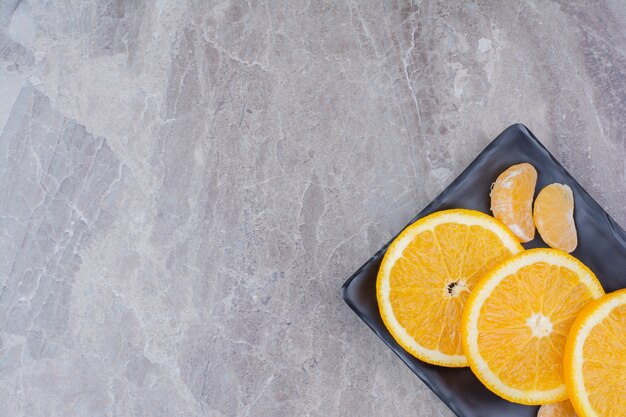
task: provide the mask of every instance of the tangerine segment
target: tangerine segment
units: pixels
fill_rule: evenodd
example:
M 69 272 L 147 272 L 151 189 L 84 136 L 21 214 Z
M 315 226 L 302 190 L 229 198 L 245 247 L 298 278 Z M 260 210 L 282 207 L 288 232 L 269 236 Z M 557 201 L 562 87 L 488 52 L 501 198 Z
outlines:
M 535 234 L 535 226 L 533 222 L 532 211 L 532 204 L 537 178 L 537 172 L 531 164 L 527 163 L 521 163 L 510 167 L 498 176 L 491 190 L 491 210 L 496 218 L 505 224 L 521 242 L 527 242 L 533 239 Z
M 483 277 L 469 296 L 463 313 L 461 329 L 463 346 L 471 368 L 481 381 L 496 394 L 510 401 L 525 404 L 545 404 L 567 399 L 563 371 L 563 355 L 567 335 L 573 321 L 580 310 L 590 301 L 603 295 L 602 287 L 593 273 L 577 259 L 561 251 L 550 249 L 533 249 L 524 252 L 498 265 Z
M 589 304 L 576 319 L 571 328 L 567 342 L 564 357 L 565 379 L 570 399 L 579 417 L 626 417 L 626 288 L 607 295 Z
M 377 298 L 382 319 L 396 341 L 406 350 L 423 361 L 443 366 L 458 367 L 468 366 L 463 352 L 460 337 L 460 320 L 465 302 L 470 292 L 482 275 L 497 263 L 523 250 L 519 242 L 506 227 L 492 217 L 476 211 L 459 209 L 436 212 L 419 220 L 405 229 L 394 241 L 385 254 L 377 278 Z
M 569 186 L 562 184 L 555 183 L 547 186 L 542 189 L 535 200 L 533 218 L 538 231 L 545 243 L 554 248 L 560 249 L 571 253 L 577 246 L 577 234 L 573 215 L 574 211 L 574 203 L 573 192 Z
M 577 417 L 577 416 L 569 400 L 563 401 L 551 404 L 543 405 L 540 408 L 537 417 Z

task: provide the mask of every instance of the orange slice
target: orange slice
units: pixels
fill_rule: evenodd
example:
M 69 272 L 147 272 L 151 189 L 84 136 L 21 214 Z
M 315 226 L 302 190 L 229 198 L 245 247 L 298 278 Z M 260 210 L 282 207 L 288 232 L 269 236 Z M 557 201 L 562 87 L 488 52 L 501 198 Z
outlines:
M 573 192 L 569 186 L 562 184 L 554 183 L 543 188 L 539 193 L 534 204 L 534 212 L 533 216 L 535 224 L 544 242 L 550 246 L 568 252 L 572 252 L 577 246 L 577 234 L 573 216 L 574 208 Z
M 590 301 L 603 295 L 603 289 L 592 271 L 575 258 L 561 251 L 553 249 L 533 249 L 524 252 L 500 264 L 479 281 L 467 301 L 461 324 L 463 346 L 473 372 L 493 392 L 510 401 L 525 404 L 545 404 L 565 400 L 567 396 L 563 371 L 563 355 L 566 338 L 571 325 L 579 311 Z
M 612 293 L 591 303 L 581 311 L 571 328 L 565 349 L 564 364 L 567 390 L 574 408 L 580 417 L 626 417 L 626 288 Z
M 563 401 L 551 404 L 543 405 L 540 408 L 537 417 L 577 417 L 577 416 L 569 400 Z
M 482 275 L 497 263 L 523 250 L 518 241 L 504 225 L 488 215 L 473 210 L 455 209 L 437 212 L 419 220 L 405 229 L 392 243 L 384 256 L 377 278 L 377 299 L 382 319 L 394 338 L 404 349 L 425 362 L 450 367 L 467 367 L 467 360 L 463 352 L 460 339 L 460 320 L 463 307 L 469 293 Z
M 527 163 L 521 163 L 510 167 L 499 175 L 493 186 L 490 194 L 491 198 L 491 210 L 496 218 L 506 225 L 521 242 L 527 242 L 533 239 L 535 234 L 535 225 L 533 224 L 532 209 L 532 204 L 537 178 L 537 172 L 531 164 Z

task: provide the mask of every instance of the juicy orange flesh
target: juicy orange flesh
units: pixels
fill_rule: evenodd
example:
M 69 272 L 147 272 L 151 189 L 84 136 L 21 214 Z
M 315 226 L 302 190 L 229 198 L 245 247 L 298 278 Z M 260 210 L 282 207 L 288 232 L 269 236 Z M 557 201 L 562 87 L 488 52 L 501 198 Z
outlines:
M 568 186 L 560 184 L 550 184 L 542 189 L 536 199 L 534 209 L 534 220 L 542 238 L 549 246 L 569 252 L 573 251 L 577 245 L 577 235 L 573 217 L 574 203 L 572 190 Z
M 560 402 L 544 405 L 539 410 L 537 417 L 577 417 L 573 408 L 569 400 L 565 400 Z
M 520 268 L 515 274 L 505 277 L 484 302 L 478 321 L 478 348 L 481 355 L 501 381 L 508 386 L 523 390 L 550 390 L 562 386 L 564 379 L 562 361 L 567 334 L 578 312 L 593 297 L 586 286 L 580 282 L 573 272 L 565 267 L 540 262 Z M 544 323 L 543 333 L 535 334 L 529 324 L 533 317 Z
M 613 309 L 611 313 L 600 323 L 593 328 L 583 344 L 583 378 L 585 382 L 585 389 L 589 396 L 589 402 L 599 416 L 613 416 L 626 415 L 626 395 L 624 389 L 626 385 L 626 339 L 624 335 L 626 331 L 626 305 L 622 305 Z
M 499 262 L 511 256 L 495 233 L 478 226 L 470 226 L 453 223 L 438 225 L 433 231 L 425 231 L 415 237 L 404 250 L 403 255 L 394 265 L 390 274 L 390 292 L 389 299 L 397 320 L 415 340 L 419 344 L 428 349 L 437 350 L 450 355 L 462 354 L 460 331 L 460 324 L 463 307 L 471 290 L 482 275 Z
M 535 231 L 535 227 L 532 216 L 532 204 L 537 178 L 537 173 L 534 167 L 530 164 L 526 163 L 522 163 L 510 167 L 499 176 L 494 184 L 491 194 L 491 209 L 495 217 L 509 227 L 514 234 L 524 243 L 533 239 Z

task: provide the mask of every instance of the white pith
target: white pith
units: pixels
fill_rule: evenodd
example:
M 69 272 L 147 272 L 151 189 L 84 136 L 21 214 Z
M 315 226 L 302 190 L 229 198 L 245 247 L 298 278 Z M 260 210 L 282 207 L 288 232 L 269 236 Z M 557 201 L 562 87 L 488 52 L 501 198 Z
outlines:
M 533 313 L 527 320 L 526 324 L 528 325 L 532 332 L 533 336 L 540 338 L 549 336 L 553 330 L 553 325 L 550 319 L 544 315 L 540 313 Z

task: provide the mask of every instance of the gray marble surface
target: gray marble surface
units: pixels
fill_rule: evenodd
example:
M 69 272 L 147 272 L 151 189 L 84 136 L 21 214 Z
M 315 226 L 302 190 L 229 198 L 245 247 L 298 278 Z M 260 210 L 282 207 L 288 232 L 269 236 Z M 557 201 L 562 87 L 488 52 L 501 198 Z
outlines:
M 513 122 L 524 122 L 621 225 L 626 226 L 626 29 L 626 7 L 623 0 L 438 2 L 428 1 L 283 1 L 73 0 L 41 1 L 0 0 L 0 415 L 44 417 L 148 416 L 452 416 L 451 412 L 409 371 L 341 301 L 339 289 L 346 278 L 461 172 L 493 137 Z

